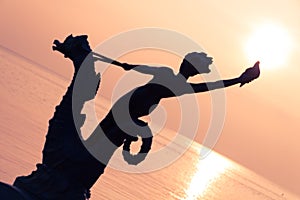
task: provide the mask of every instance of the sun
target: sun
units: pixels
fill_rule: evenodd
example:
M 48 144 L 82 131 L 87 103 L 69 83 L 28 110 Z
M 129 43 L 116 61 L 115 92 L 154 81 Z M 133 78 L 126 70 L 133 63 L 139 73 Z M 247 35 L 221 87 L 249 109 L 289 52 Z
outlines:
M 272 24 L 264 24 L 259 27 L 258 26 L 250 36 L 245 46 L 246 53 L 249 61 L 254 62 L 259 60 L 261 63 L 261 67 L 271 69 L 283 66 L 287 61 L 291 48 L 291 39 L 286 29 L 278 25 Z

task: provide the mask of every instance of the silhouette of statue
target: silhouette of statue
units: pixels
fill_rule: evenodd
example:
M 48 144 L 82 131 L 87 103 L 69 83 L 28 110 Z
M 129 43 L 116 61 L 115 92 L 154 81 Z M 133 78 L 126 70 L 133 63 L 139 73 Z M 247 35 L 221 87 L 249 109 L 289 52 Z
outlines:
M 149 114 L 157 107 L 161 99 L 195 93 L 205 92 L 211 90 L 227 87 L 241 83 L 240 87 L 259 77 L 260 73 L 259 62 L 256 62 L 252 68 L 249 68 L 239 77 L 227 80 L 221 80 L 214 82 L 196 84 L 187 82 L 188 78 L 198 74 L 206 73 L 210 73 L 209 65 L 212 64 L 212 58 L 203 53 L 194 52 L 186 55 L 181 64 L 180 69 L 178 74 L 175 74 L 169 67 L 154 67 L 143 65 L 135 65 L 124 63 L 113 63 L 128 70 L 132 69 L 139 72 L 152 75 L 153 77 L 148 83 L 132 90 L 120 98 L 116 101 L 107 115 L 99 124 L 88 139 L 84 142 L 90 152 L 100 160 L 108 161 L 102 153 L 97 150 L 106 144 L 108 149 L 112 149 L 114 145 L 118 147 L 124 143 L 123 148 L 128 151 L 132 141 L 135 141 L 136 132 L 144 134 L 142 137 L 143 144 L 140 153 L 147 153 L 150 149 L 152 138 L 145 123 L 138 119 Z M 131 157 L 131 162 L 134 163 L 139 162 L 145 158 L 145 155 L 135 159 Z M 112 143 L 100 141 L 104 134 Z M 132 133 L 132 140 L 124 138 L 129 134 L 127 133 Z M 126 151 L 122 151 L 125 158 L 126 158 Z
M 14 183 L 15 188 L 23 193 L 30 199 L 61 199 L 84 200 L 90 197 L 89 190 L 101 175 L 116 149 L 123 145 L 123 154 L 126 161 L 130 164 L 137 164 L 145 158 L 151 147 L 152 141 L 152 133 L 147 124 L 138 118 L 150 114 L 155 108 L 161 99 L 207 91 L 230 86 L 238 83 L 245 84 L 259 77 L 259 63 L 257 62 L 253 68 L 249 68 L 238 78 L 207 83 L 192 84 L 187 82 L 188 78 L 197 74 L 210 72 L 209 66 L 212 62 L 212 58 L 203 53 L 191 53 L 186 55 L 181 64 L 179 73 L 175 75 L 170 68 L 164 67 L 159 68 L 142 65 L 133 65 L 112 60 L 104 56 L 92 52 L 87 41 L 87 36 L 79 36 L 75 37 L 71 35 L 62 43 L 56 40 L 53 49 L 59 51 L 72 60 L 75 68 L 74 77 L 69 87 L 61 102 L 57 107 L 53 117 L 49 122 L 49 127 L 43 152 L 42 164 L 37 164 L 37 170 L 28 176 L 17 177 Z M 94 70 L 95 59 L 121 66 L 125 70 L 133 69 L 142 73 L 152 74 L 153 78 L 148 83 L 133 90 L 124 95 L 114 104 L 109 112 L 96 128 L 88 139 L 84 141 L 79 137 L 74 120 L 73 115 L 78 116 L 79 122 L 79 127 L 84 124 L 85 116 L 81 112 L 84 103 L 94 98 L 99 87 L 100 77 Z M 73 92 L 76 76 L 83 61 L 87 76 L 83 92 L 76 95 L 76 101 L 72 101 Z M 131 142 L 136 141 L 137 137 L 141 135 L 143 144 L 138 155 L 132 157 L 129 152 Z
M 37 170 L 28 176 L 17 177 L 13 185 L 32 199 L 53 199 L 57 200 L 62 199 L 82 200 L 90 197 L 89 189 L 103 172 L 106 165 L 95 159 L 86 149 L 82 143 L 74 123 L 73 115 L 76 115 L 79 120 L 77 126 L 82 126 L 86 117 L 81 113 L 84 103 L 94 98 L 98 89 L 100 81 L 100 74 L 95 73 L 94 62 L 100 59 L 94 57 L 91 50 L 86 35 L 74 37 L 70 34 L 62 44 L 57 39 L 54 42 L 53 50 L 63 53 L 66 58 L 70 58 L 73 62 L 75 71 L 72 81 L 59 105 L 56 108 L 54 115 L 49 122 L 49 126 L 43 151 L 43 155 L 42 164 L 37 164 Z M 81 94 L 76 96 L 76 101 L 72 101 L 74 85 L 79 69 L 84 61 L 85 81 L 84 88 Z

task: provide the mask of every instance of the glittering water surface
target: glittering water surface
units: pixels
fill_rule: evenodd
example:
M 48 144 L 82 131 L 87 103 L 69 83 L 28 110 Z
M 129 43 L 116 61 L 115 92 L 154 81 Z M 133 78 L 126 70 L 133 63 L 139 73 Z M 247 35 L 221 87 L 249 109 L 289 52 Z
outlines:
M 203 200 L 224 199 L 256 199 L 260 200 L 271 199 L 293 199 L 291 198 L 286 198 L 287 194 L 276 186 L 268 181 L 248 170 L 214 152 L 210 154 L 204 159 L 199 159 L 201 145 L 197 144 L 193 144 L 191 148 L 181 157 L 176 162 L 169 166 L 160 170 L 149 173 L 139 174 L 126 173 L 114 170 L 110 168 L 106 170 L 105 174 L 98 182 L 93 191 L 102 198 L 107 199 L 169 199 L 190 200 L 199 199 Z

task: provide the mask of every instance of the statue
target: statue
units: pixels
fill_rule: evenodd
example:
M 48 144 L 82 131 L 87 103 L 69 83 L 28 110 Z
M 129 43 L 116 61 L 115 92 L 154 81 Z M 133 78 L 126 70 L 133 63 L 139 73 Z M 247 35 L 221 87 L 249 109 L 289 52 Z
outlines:
M 37 169 L 27 176 L 17 177 L 12 186 L 0 183 L 0 197 L 31 200 L 36 199 L 58 200 L 62 199 L 83 200 L 90 198 L 90 189 L 101 175 L 116 149 L 123 145 L 123 157 L 130 164 L 137 164 L 144 160 L 151 148 L 152 140 L 152 133 L 148 125 L 138 118 L 149 114 L 153 111 L 161 99 L 194 93 L 204 92 L 237 84 L 244 85 L 259 77 L 259 62 L 236 78 L 207 83 L 192 84 L 188 82 L 188 78 L 198 74 L 210 72 L 209 66 L 212 62 L 212 58 L 203 53 L 192 52 L 186 55 L 181 64 L 179 73 L 175 74 L 169 67 L 154 67 L 143 65 L 135 65 L 119 62 L 93 52 L 90 47 L 85 35 L 74 37 L 70 34 L 63 43 L 55 39 L 53 50 L 61 52 L 67 58 L 72 59 L 74 66 L 74 75 L 70 85 L 60 103 L 56 108 L 54 115 L 49 121 L 49 126 L 43 151 L 42 163 L 37 165 Z M 135 70 L 142 73 L 152 74 L 153 78 L 146 84 L 134 89 L 118 99 L 104 119 L 99 124 L 88 139 L 84 141 L 80 138 L 74 123 L 73 115 L 77 116 L 79 120 L 79 126 L 82 126 L 85 120 L 85 115 L 81 114 L 84 103 L 94 98 L 99 87 L 101 75 L 95 72 L 94 63 L 98 60 L 122 67 L 126 70 Z M 87 81 L 84 86 L 84 92 L 76 95 L 76 101 L 72 101 L 75 79 L 83 62 Z M 134 156 L 130 154 L 130 144 L 137 139 L 140 135 L 143 143 L 139 153 Z M 87 150 L 86 146 L 92 148 Z

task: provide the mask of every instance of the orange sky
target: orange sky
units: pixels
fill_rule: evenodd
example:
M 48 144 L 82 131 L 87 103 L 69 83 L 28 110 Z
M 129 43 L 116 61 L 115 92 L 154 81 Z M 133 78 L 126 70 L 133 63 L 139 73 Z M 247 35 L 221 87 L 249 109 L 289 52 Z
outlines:
M 261 174 L 277 183 L 286 187 L 295 192 L 299 192 L 300 168 L 299 156 L 300 148 L 298 144 L 299 139 L 300 103 L 299 86 L 300 62 L 299 57 L 300 45 L 300 2 L 296 0 L 286 0 L 270 1 L 250 0 L 240 1 L 228 0 L 226 3 L 214 0 L 210 1 L 181 1 L 167 0 L 161 1 L 155 0 L 150 2 L 134 0 L 130 1 L 75 1 L 29 1 L 1 0 L 0 5 L 0 18 L 1 30 L 0 44 L 34 61 L 42 64 L 52 70 L 66 77 L 70 76 L 72 72 L 70 65 L 62 56 L 52 52 L 51 47 L 53 39 L 62 39 L 69 34 L 88 34 L 90 43 L 94 47 L 116 34 L 136 28 L 155 27 L 173 30 L 189 37 L 203 47 L 214 58 L 214 62 L 223 78 L 231 78 L 238 75 L 247 67 L 252 65 L 244 51 L 246 42 L 256 28 L 265 23 L 277 24 L 285 29 L 290 36 L 293 44 L 292 50 L 285 65 L 276 69 L 265 69 L 261 60 L 262 75 L 260 79 L 241 89 L 236 87 L 226 90 L 227 112 L 227 117 L 222 135 L 216 147 L 217 151 Z M 129 61 L 139 63 L 144 62 L 161 63 L 171 65 L 177 70 L 178 59 L 170 60 L 164 58 L 152 56 L 138 57 L 128 56 Z M 202 104 L 209 101 L 209 94 L 200 94 L 199 101 L 203 99 Z M 201 143 L 201 131 L 205 131 L 205 127 L 200 127 L 198 139 Z M 204 117 L 204 124 L 209 122 L 209 118 Z M 175 103 L 170 100 L 169 104 Z M 167 101 L 162 103 L 167 105 Z

